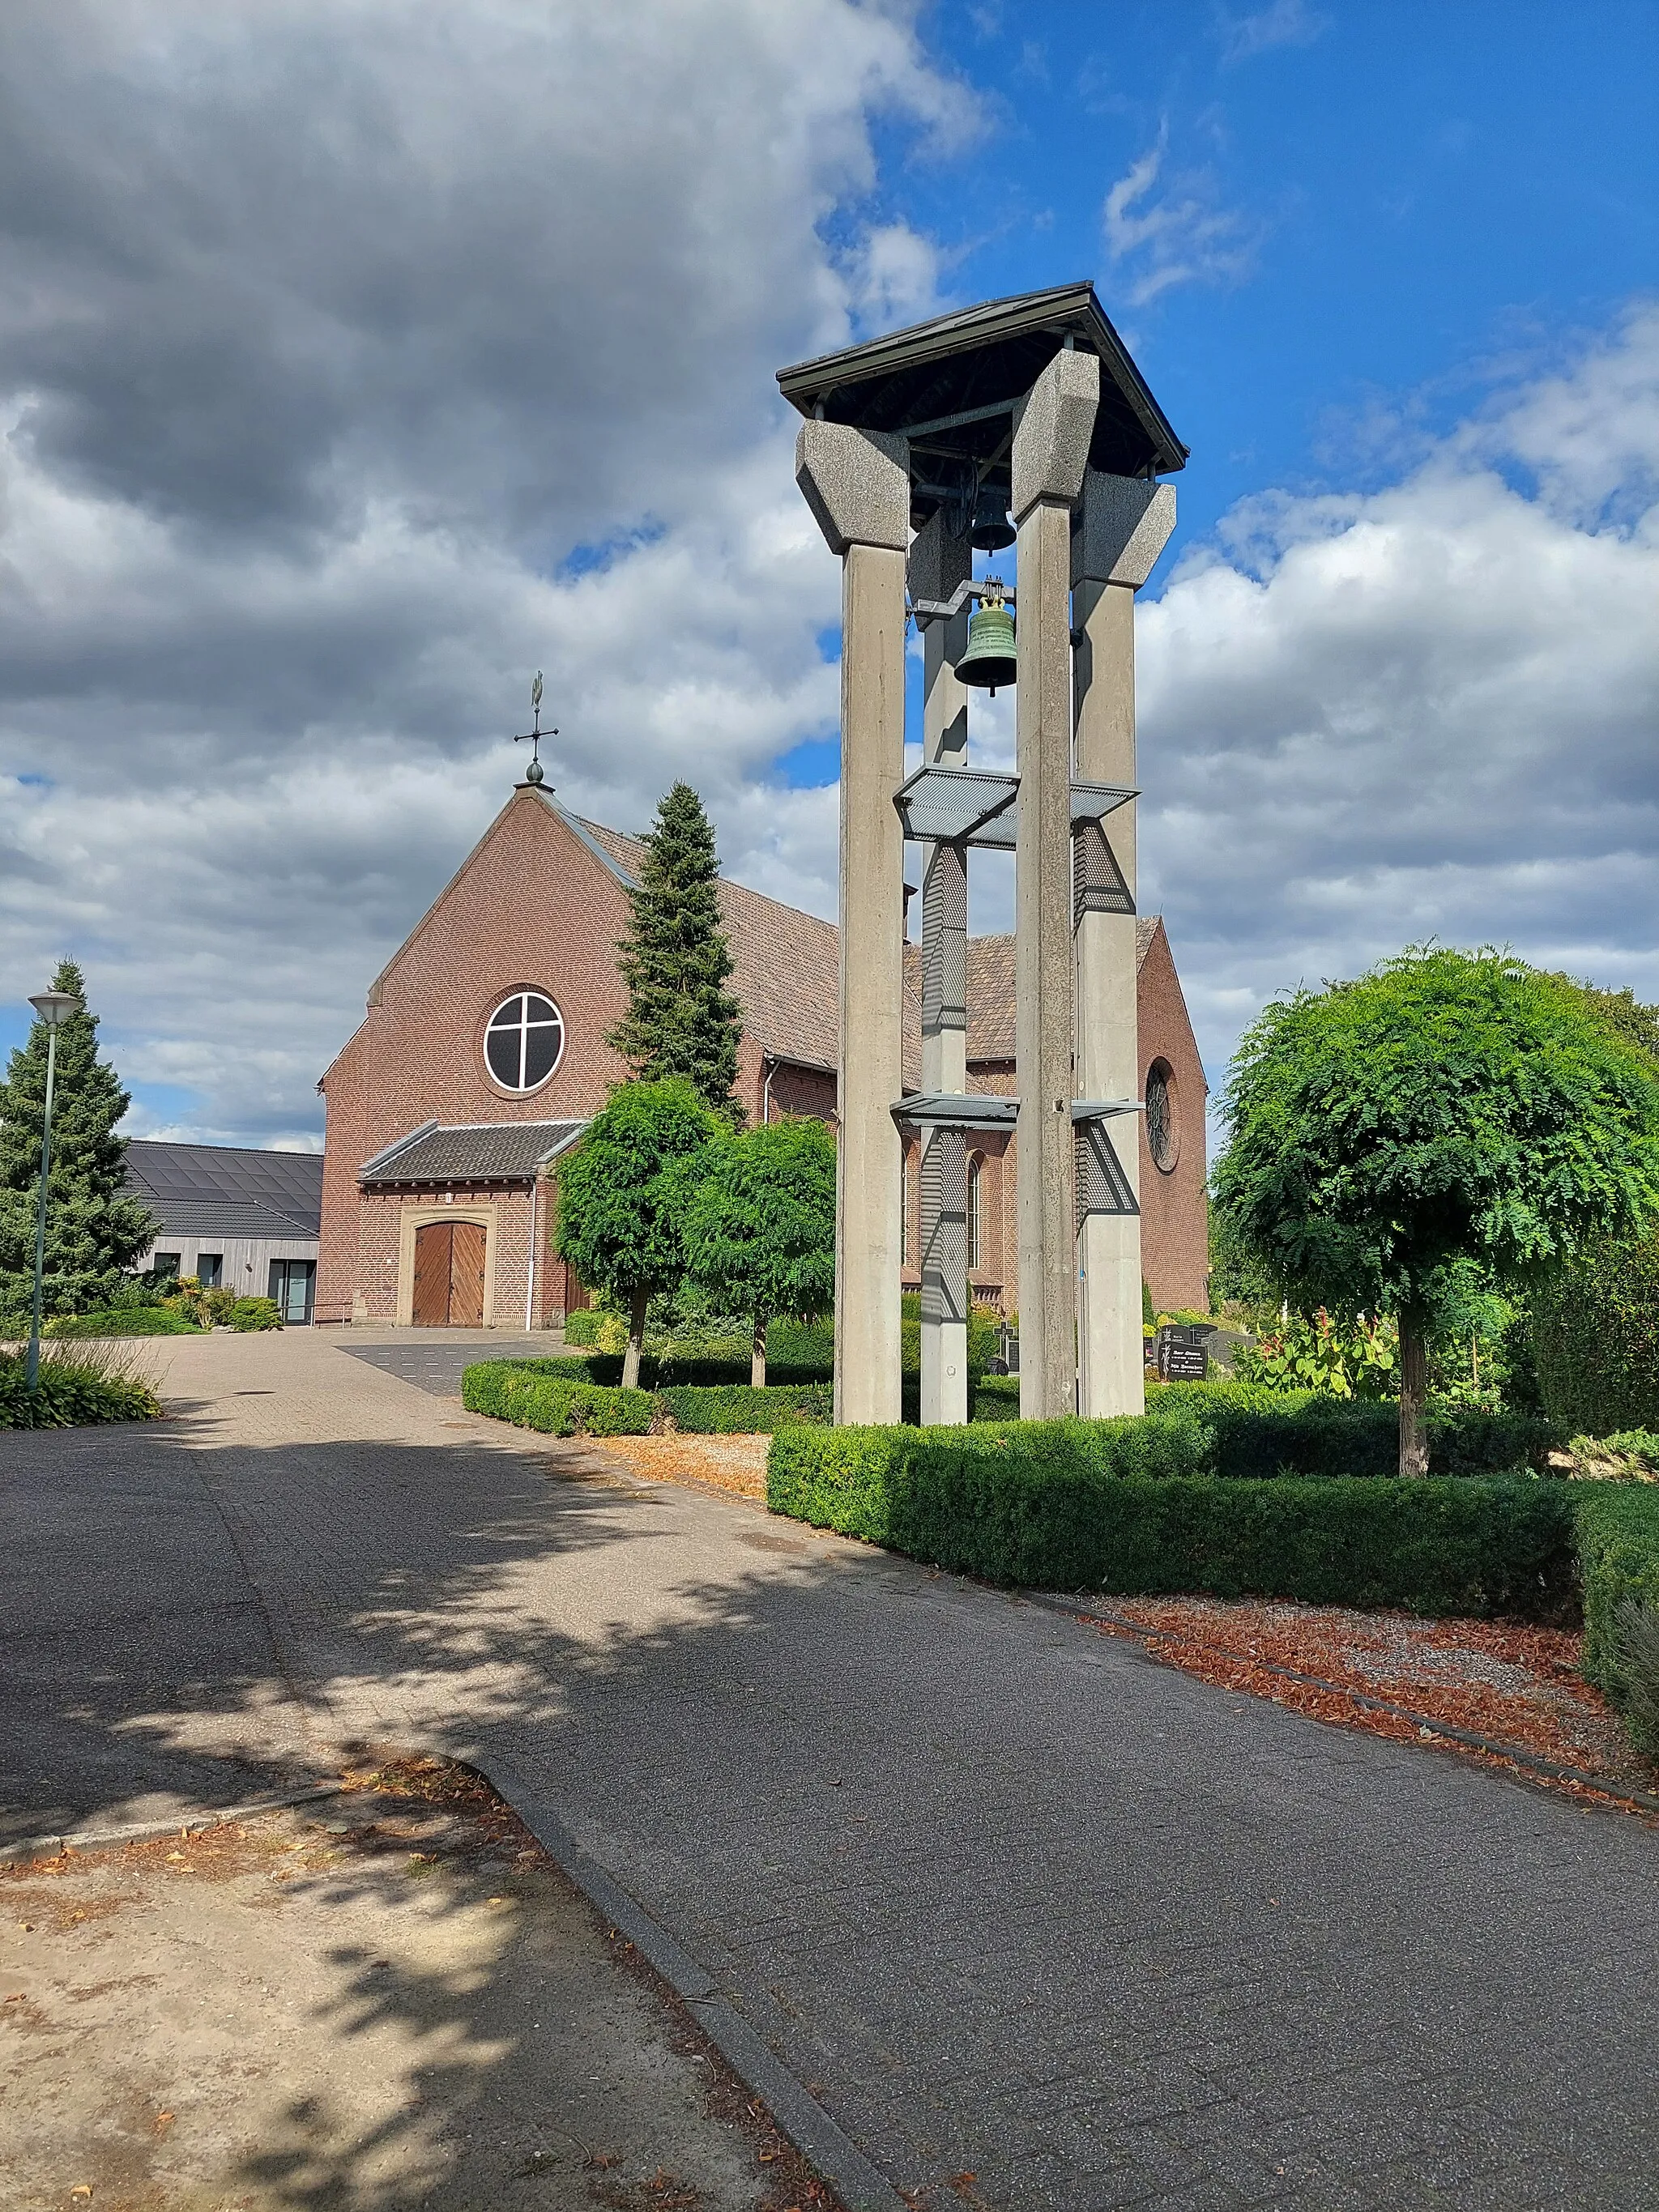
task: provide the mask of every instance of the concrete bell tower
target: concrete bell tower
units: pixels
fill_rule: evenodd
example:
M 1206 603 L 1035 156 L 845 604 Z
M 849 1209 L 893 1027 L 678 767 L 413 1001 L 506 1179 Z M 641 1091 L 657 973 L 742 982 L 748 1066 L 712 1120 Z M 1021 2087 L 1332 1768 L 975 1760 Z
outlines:
M 967 1419 L 967 1146 L 975 1130 L 1016 1131 L 1022 1413 L 1027 1419 L 1142 1408 L 1138 1115 L 1142 1109 L 1136 1018 L 1133 601 L 1174 526 L 1174 490 L 1157 480 L 1185 465 L 1182 447 L 1086 283 L 991 302 L 780 373 L 781 389 L 801 414 L 796 479 L 843 572 L 840 850 L 841 954 L 836 1419 L 850 1424 L 899 1420 L 903 1128 L 921 1143 L 922 1420 L 949 1425 Z M 967 863 L 975 847 L 1014 851 L 1017 1099 L 969 1092 L 966 1066 Z M 1003 544 L 1017 531 L 1017 588 L 1005 595 L 1017 611 L 1017 775 L 969 765 L 970 684 L 987 673 L 969 645 L 974 544 Z M 902 1091 L 903 846 L 923 847 L 921 1089 Z M 910 619 L 923 633 L 922 767 L 905 779 L 905 646 Z

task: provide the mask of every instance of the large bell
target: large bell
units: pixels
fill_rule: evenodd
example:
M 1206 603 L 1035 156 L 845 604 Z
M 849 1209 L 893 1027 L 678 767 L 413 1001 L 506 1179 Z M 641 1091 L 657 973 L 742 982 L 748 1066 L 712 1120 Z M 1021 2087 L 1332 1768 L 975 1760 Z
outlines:
M 1008 518 L 1006 496 L 982 484 L 978 492 L 971 531 L 971 544 L 976 548 L 989 551 L 1002 550 L 1016 542 L 1017 533 Z
M 1000 597 L 1000 586 L 994 580 L 987 579 L 987 598 L 969 621 L 968 646 L 954 672 L 963 684 L 985 689 L 993 697 L 999 686 L 1014 684 L 1018 676 L 1014 617 Z

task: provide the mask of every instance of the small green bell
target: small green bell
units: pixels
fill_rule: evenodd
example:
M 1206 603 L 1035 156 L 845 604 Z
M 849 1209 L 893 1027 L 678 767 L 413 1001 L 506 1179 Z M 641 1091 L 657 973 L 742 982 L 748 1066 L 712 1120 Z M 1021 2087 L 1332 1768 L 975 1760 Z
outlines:
M 986 579 L 986 599 L 969 621 L 968 647 L 957 665 L 956 674 L 963 685 L 986 689 L 992 697 L 1000 685 L 1013 684 L 1017 677 L 1016 639 L 1013 617 L 1003 601 L 999 580 Z

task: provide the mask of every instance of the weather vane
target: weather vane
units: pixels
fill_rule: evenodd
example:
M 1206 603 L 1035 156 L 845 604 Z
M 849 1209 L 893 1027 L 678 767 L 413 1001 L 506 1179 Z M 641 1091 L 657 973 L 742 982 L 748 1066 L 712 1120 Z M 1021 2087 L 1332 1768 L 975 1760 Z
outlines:
M 539 740 L 544 734 L 554 738 L 560 733 L 556 726 L 544 732 L 540 730 L 539 714 L 543 693 L 543 674 L 538 670 L 531 689 L 531 700 L 533 717 L 532 732 L 515 734 L 514 742 L 532 742 L 533 756 L 526 769 L 525 781 L 532 786 L 539 786 L 544 779 L 544 772 L 538 757 Z

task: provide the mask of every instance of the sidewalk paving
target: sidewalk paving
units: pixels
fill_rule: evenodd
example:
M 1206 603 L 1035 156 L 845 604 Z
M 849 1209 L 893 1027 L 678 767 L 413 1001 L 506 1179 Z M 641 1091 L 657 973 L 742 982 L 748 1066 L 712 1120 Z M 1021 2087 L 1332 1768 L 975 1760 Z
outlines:
M 23 1674 L 4 1711 L 7 1744 L 52 1747 L 68 1718 L 73 1753 L 56 1759 L 55 1801 L 109 1817 L 169 1784 L 156 1762 L 242 1741 L 326 1759 L 343 1744 L 425 1743 L 526 1776 L 578 1841 L 706 1967 L 739 2013 L 895 2182 L 929 2203 L 1056 2208 L 1381 2208 L 1659 2206 L 1655 2163 L 1659 1838 L 1640 1820 L 1579 1810 L 1442 1757 L 1340 1731 L 1188 1678 L 1051 1613 L 696 1491 L 639 1485 L 600 1453 L 501 1429 L 300 1334 L 166 1343 L 174 1420 L 147 1430 L 0 1437 L 9 1526 L 0 1584 Z M 66 1615 L 97 1645 L 102 1667 L 54 1675 Z

